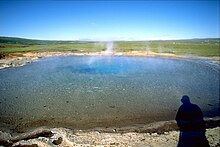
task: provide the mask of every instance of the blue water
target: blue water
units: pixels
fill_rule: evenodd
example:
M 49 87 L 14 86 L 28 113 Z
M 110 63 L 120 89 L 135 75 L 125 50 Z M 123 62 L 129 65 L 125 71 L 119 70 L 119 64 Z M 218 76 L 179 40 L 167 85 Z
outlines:
M 183 95 L 188 95 L 191 99 L 192 103 L 199 105 L 205 116 L 210 117 L 219 115 L 219 65 L 212 64 L 208 60 L 198 59 L 179 59 L 157 58 L 135 57 L 116 57 L 104 56 L 102 57 L 72 56 L 45 58 L 31 64 L 16 68 L 9 68 L 0 70 L 0 127 L 9 127 L 16 130 L 43 125 L 56 126 L 66 126 L 74 128 L 87 128 L 99 126 L 124 125 L 139 123 L 146 123 L 163 120 L 171 120 L 175 118 L 176 112 L 181 104 L 180 100 Z

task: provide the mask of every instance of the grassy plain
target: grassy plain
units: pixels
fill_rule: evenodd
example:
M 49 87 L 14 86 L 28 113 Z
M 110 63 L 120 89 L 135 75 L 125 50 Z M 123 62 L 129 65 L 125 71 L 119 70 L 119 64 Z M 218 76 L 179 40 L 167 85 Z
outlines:
M 178 55 L 185 55 L 200 56 L 211 57 L 216 56 L 220 56 L 220 38 L 213 39 L 202 39 L 182 40 L 178 40 L 160 41 L 162 40 L 154 41 L 115 41 L 114 44 L 113 50 L 117 52 L 140 51 L 150 51 L 158 53 L 170 53 Z M 36 40 L 24 39 L 20 38 L 4 37 L 0 37 L 0 54 L 7 54 L 17 52 L 34 52 L 55 51 L 59 51 L 82 52 L 98 52 L 106 50 L 106 42 L 84 41 L 58 41 Z

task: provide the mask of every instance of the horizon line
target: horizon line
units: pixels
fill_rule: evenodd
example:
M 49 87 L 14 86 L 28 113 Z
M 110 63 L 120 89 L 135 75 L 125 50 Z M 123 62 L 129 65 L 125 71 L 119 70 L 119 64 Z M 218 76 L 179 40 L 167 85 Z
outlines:
M 134 38 L 130 39 L 102 39 L 104 40 L 98 39 L 83 38 L 81 39 L 47 39 L 31 38 L 22 37 L 12 36 L 1 36 L 0 34 L 0 37 L 11 38 L 24 39 L 31 40 L 48 41 L 77 41 L 98 42 L 106 42 L 123 41 L 170 41 L 187 40 L 208 39 L 220 39 L 220 37 L 206 37 L 198 38 L 200 37 L 192 38 L 154 38 L 138 39 L 132 39 Z

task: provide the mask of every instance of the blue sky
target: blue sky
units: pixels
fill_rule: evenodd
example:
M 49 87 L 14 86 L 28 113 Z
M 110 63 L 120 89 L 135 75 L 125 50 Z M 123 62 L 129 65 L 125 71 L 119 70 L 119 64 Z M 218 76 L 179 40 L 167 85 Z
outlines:
M 59 40 L 79 40 L 85 39 L 96 40 L 141 40 L 164 39 L 179 39 L 202 38 L 220 38 L 219 30 L 220 22 L 219 10 L 220 0 L 212 0 L 192 1 L 188 0 L 178 1 L 125 1 L 91 1 L 74 1 L 68 0 L 64 1 L 54 0 L 47 1 L 40 0 L 36 1 L 32 0 L 0 0 L 0 36 L 10 36 L 36 39 Z

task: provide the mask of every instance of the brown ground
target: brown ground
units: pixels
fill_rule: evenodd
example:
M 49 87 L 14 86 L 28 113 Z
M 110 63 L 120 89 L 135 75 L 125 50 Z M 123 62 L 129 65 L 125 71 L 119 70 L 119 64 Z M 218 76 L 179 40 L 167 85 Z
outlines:
M 174 131 L 166 132 L 163 134 L 151 133 L 153 134 L 147 133 L 138 133 L 134 132 L 122 133 L 101 133 L 97 131 L 84 132 L 80 130 L 76 131 L 71 130 L 63 128 L 59 128 L 45 129 L 41 128 L 33 131 L 29 134 L 29 138 L 25 138 L 25 137 L 21 135 L 13 139 L 14 143 L 9 144 L 12 146 L 32 145 L 32 147 L 38 146 L 41 147 L 49 147 L 53 146 L 62 147 L 68 147 L 79 146 L 83 147 L 96 146 L 100 146 L 105 147 L 112 146 L 128 147 L 126 146 L 137 147 L 175 147 L 178 142 L 179 131 Z M 219 137 L 220 139 L 220 127 L 211 129 L 207 129 L 206 136 L 208 140 L 211 147 L 220 147 Z M 11 138 L 10 134 L 5 133 L 0 131 L 0 137 L 4 136 L 6 140 L 6 138 Z

